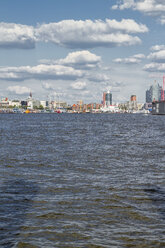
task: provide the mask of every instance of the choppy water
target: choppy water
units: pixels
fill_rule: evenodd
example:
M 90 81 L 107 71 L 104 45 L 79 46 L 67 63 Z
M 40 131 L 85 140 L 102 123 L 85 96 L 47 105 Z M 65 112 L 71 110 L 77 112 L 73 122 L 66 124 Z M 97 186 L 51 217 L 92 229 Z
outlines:
M 113 248 L 158 248 L 165 247 L 165 116 L 154 116 L 114 114 L 47 114 L 0 114 L 0 247 L 8 248 L 13 247 L 34 247 L 100 248 L 104 247 Z

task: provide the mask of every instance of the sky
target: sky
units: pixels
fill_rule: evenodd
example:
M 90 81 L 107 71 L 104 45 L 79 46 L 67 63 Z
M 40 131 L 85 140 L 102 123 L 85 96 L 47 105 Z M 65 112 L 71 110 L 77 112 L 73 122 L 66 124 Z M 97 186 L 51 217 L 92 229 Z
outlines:
M 162 85 L 163 77 L 165 70 L 165 0 L 159 0 L 44 0 L 0 0 L 0 98 L 19 99 L 25 100 L 31 91 L 34 98 L 40 100 L 57 100 L 66 101 L 71 104 L 83 99 L 84 103 L 97 102 L 101 102 L 103 91 L 111 91 L 113 96 L 113 103 L 125 102 L 129 100 L 131 95 L 136 95 L 138 102 L 145 103 L 145 92 L 155 81 Z

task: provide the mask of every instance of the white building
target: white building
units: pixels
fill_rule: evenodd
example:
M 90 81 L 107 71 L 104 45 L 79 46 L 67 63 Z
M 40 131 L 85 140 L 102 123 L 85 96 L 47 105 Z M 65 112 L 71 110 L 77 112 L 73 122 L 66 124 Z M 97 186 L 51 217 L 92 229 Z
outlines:
M 9 101 L 9 106 L 16 107 L 17 108 L 21 107 L 21 101 L 17 100 L 11 100 L 13 101 Z
M 36 100 L 32 98 L 32 94 L 31 92 L 27 100 L 27 108 L 32 110 L 36 107 L 39 108 L 40 106 L 40 101 L 38 100 Z
M 40 104 L 44 109 L 49 106 L 48 101 L 42 100 L 41 99 Z

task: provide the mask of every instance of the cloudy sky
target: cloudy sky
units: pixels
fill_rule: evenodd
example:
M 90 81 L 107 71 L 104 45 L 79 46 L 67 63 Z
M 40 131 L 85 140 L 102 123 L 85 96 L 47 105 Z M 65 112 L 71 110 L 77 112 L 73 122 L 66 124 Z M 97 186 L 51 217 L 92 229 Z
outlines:
M 113 102 L 123 102 L 129 100 L 131 94 L 136 94 L 139 102 L 145 102 L 145 92 L 155 80 L 161 84 L 165 67 L 165 0 L 71 0 L 0 0 L 0 97 L 8 97 L 11 99 L 26 99 L 31 91 L 34 98 L 42 100 L 51 99 L 57 99 L 65 100 L 69 103 L 73 103 L 79 100 L 86 102 L 101 102 L 102 98 L 102 92 L 106 90 L 111 90 L 113 97 Z

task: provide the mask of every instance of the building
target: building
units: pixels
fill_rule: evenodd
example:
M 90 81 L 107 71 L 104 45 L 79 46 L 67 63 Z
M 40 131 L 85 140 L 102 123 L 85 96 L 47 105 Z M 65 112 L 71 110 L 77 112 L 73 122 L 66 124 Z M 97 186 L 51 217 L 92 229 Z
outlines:
M 148 103 L 147 101 L 144 105 L 144 109 L 145 109 L 151 112 L 152 110 L 152 103 L 150 102 Z
M 136 100 L 136 95 L 131 95 L 130 101 L 133 102 L 137 101 Z
M 23 100 L 21 102 L 21 106 L 24 108 L 28 107 L 27 106 L 27 101 Z
M 146 103 L 152 103 L 152 90 L 150 86 L 150 89 L 146 91 Z
M 0 100 L 0 107 L 3 107 L 1 108 L 6 107 L 4 108 L 8 107 L 9 107 L 9 101 L 7 97 Z
M 41 105 L 44 109 L 48 107 L 49 106 L 49 102 L 44 100 L 41 100 L 40 103 L 40 107 Z
M 134 111 L 138 109 L 136 95 L 131 95 L 130 100 L 128 104 L 129 105 L 128 108 L 129 110 Z
M 27 108 L 32 110 L 36 108 L 39 108 L 40 106 L 40 101 L 38 100 L 36 100 L 32 98 L 32 94 L 30 91 L 30 94 L 27 100 Z
M 111 94 L 108 90 L 107 92 L 103 92 L 103 105 L 104 107 L 108 107 L 108 106 L 112 105 L 112 92 Z
M 67 102 L 61 101 L 53 101 L 49 102 L 49 108 L 54 109 L 67 108 L 68 106 Z
M 11 100 L 13 101 L 9 101 L 9 105 L 12 107 L 16 107 L 17 108 L 21 107 L 21 101 L 17 100 Z
M 151 87 L 146 91 L 146 103 L 152 103 L 154 101 L 161 101 L 162 95 L 162 90 L 163 92 L 162 86 L 161 86 L 155 81 L 153 85 L 149 86 Z
M 153 102 L 152 105 L 152 114 L 157 115 L 165 115 L 165 101 L 156 101 L 158 102 Z

